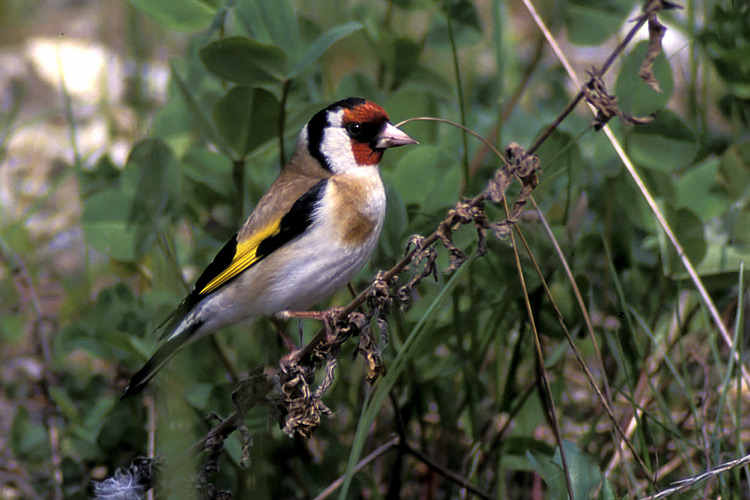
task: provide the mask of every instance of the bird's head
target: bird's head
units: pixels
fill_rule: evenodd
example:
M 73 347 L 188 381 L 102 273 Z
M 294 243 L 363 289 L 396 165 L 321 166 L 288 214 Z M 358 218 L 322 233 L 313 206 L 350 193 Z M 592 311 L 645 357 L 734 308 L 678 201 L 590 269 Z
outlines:
M 309 154 L 319 162 L 323 168 L 337 174 L 365 166 L 377 166 L 381 160 L 384 150 L 388 148 L 417 143 L 418 142 L 390 123 L 387 113 L 381 106 L 365 99 L 350 97 L 333 104 L 315 114 L 302 130 L 300 140 L 306 144 Z

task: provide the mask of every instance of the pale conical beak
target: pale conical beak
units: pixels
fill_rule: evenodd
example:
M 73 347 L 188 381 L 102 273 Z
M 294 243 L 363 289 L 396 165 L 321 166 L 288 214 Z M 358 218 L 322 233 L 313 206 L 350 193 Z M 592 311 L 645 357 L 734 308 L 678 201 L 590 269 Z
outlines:
M 418 144 L 418 142 L 392 124 L 388 122 L 385 126 L 375 138 L 375 149 L 383 149 L 405 145 L 414 144 Z

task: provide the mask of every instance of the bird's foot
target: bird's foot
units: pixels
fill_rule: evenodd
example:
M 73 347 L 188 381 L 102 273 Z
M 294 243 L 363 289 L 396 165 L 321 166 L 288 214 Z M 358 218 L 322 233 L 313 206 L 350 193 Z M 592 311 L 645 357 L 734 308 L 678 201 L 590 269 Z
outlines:
M 345 308 L 341 307 L 332 307 L 322 311 L 291 311 L 289 310 L 281 311 L 274 316 L 279 319 L 299 318 L 302 319 L 311 319 L 323 322 L 326 332 L 326 342 L 331 343 L 336 339 L 335 326 L 335 322 L 337 315 Z
M 289 352 L 292 354 L 297 351 L 297 347 L 294 342 L 290 337 L 287 332 L 282 322 L 280 317 L 276 316 L 272 316 L 270 319 L 275 328 L 276 328 Z

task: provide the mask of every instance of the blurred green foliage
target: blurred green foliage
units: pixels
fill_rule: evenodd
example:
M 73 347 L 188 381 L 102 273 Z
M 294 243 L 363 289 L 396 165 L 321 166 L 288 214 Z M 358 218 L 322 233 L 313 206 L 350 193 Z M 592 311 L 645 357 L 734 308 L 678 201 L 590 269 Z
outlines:
M 233 233 L 291 155 L 298 130 L 315 111 L 344 96 L 362 96 L 384 105 L 394 123 L 413 116 L 436 116 L 462 123 L 504 148 L 511 140 L 527 147 L 568 103 L 567 78 L 554 61 L 530 55 L 538 35 L 518 2 L 453 0 L 336 1 L 240 0 L 130 0 L 134 8 L 166 29 L 187 32 L 185 54 L 171 59 L 168 94 L 151 118 L 148 137 L 134 144 L 123 166 L 104 154 L 90 166 L 74 165 L 83 210 L 80 219 L 87 256 L 86 275 L 64 279 L 65 298 L 51 339 L 51 382 L 42 395 L 54 404 L 65 498 L 86 498 L 93 473 L 104 466 L 108 472 L 147 452 L 148 411 L 140 397 L 118 401 L 123 384 L 158 346 L 152 330 L 181 299 L 194 278 Z M 413 292 L 413 306 L 389 316 L 390 342 L 381 352 L 391 370 L 371 388 L 364 382 L 365 362 L 343 355 L 325 402 L 334 412 L 307 443 L 285 437 L 266 408 L 256 408 L 246 416 L 244 432 L 253 439 L 248 467 L 241 466 L 243 436 L 232 434 L 213 481 L 239 498 L 308 498 L 317 494 L 369 452 L 399 433 L 438 463 L 498 498 L 529 498 L 537 477 L 545 482 L 548 499 L 567 495 L 558 449 L 548 425 L 530 328 L 510 242 L 488 239 L 489 255 L 468 260 L 458 272 L 422 282 Z M 593 346 L 554 248 L 532 212 L 519 225 L 586 360 L 612 385 L 618 417 L 626 422 L 640 377 L 652 377 L 648 363 L 677 316 L 685 343 L 712 346 L 704 355 L 720 377 L 727 357 L 688 282 L 683 267 L 603 133 L 592 132 L 588 110 L 569 116 L 540 148 L 541 182 L 533 194 L 562 248 L 593 319 L 600 347 Z M 677 12 L 663 14 L 679 48 L 657 58 L 654 70 L 662 91 L 657 93 L 637 77 L 647 43 L 631 44 L 608 76 L 623 111 L 656 118 L 642 127 L 611 123 L 727 319 L 738 309 L 738 271 L 750 255 L 749 43 L 747 2 L 691 2 L 690 10 L 704 9 L 704 26 Z M 460 130 L 431 122 L 413 122 L 403 126 L 422 146 L 388 152 L 381 170 L 388 192 L 388 218 L 374 258 L 353 283 L 357 291 L 399 259 L 410 235 L 431 233 L 459 198 L 479 193 L 502 163 L 471 138 L 465 143 Z M 618 441 L 574 361 L 529 256 L 519 251 L 535 322 L 545 338 L 546 361 L 576 499 L 627 496 L 640 472 L 630 459 L 602 478 Z M 159 498 L 197 495 L 193 482 L 203 458 L 185 461 L 183 454 L 211 428 L 210 412 L 225 416 L 233 411 L 231 379 L 208 339 L 180 353 L 154 380 L 157 452 L 166 459 Z M 692 376 L 695 363 L 684 350 L 670 353 L 680 368 L 664 386 L 650 388 L 664 404 L 650 407 L 636 447 L 654 468 L 677 456 L 684 465 L 657 479 L 662 485 L 736 455 L 740 449 L 731 434 L 705 444 L 700 411 L 675 416 L 716 380 Z M 393 450 L 352 477 L 347 498 L 460 498 L 462 489 L 408 454 Z M 634 0 L 571 0 L 538 5 L 554 32 L 574 45 L 610 46 L 638 6 Z M 15 379 L 4 381 L 6 397 L 15 403 L 8 443 L 45 498 L 52 489 L 47 422 L 38 409 L 39 383 Z M 218 335 L 220 347 L 238 371 L 276 366 L 285 349 L 267 320 L 248 327 L 232 327 Z M 0 219 L 0 239 L 7 278 L 23 274 L 19 259 L 37 279 L 44 269 L 26 220 Z M 31 308 L 23 309 L 23 289 L 9 279 L 0 287 L 0 333 L 3 343 L 16 344 L 37 321 Z M 469 254 L 476 250 L 476 232 L 467 227 L 455 233 L 455 243 Z M 748 485 L 745 476 L 715 487 L 726 497 Z M 498 120 L 515 91 L 522 97 L 505 121 Z M 502 207 L 486 207 L 492 221 L 504 219 Z M 686 458 L 692 448 L 714 450 L 710 456 Z M 3 110 L 4 136 L 12 135 L 11 115 Z M 342 290 L 330 303 L 345 304 L 350 296 Z M 448 256 L 439 248 L 438 268 L 447 268 Z M 308 340 L 317 325 L 305 324 Z M 703 78 L 685 83 L 685 74 Z

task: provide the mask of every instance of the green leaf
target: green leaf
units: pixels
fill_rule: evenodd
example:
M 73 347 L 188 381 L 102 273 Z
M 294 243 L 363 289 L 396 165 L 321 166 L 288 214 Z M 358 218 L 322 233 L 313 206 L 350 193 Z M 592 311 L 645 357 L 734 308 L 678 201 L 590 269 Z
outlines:
M 676 202 L 677 206 L 689 207 L 706 222 L 724 213 L 729 207 L 730 203 L 717 181 L 719 177 L 719 160 L 713 156 L 700 164 L 692 167 L 678 179 L 676 186 Z
M 276 46 L 262 43 L 246 37 L 234 36 L 215 41 L 201 49 L 199 53 L 201 59 L 208 70 L 224 79 L 247 86 L 254 86 L 281 82 L 285 79 L 286 61 L 286 56 L 283 50 Z
M 41 462 L 49 457 L 49 450 L 46 432 L 42 424 L 31 420 L 29 412 L 26 407 L 21 405 L 17 408 L 16 413 L 11 426 L 9 439 L 14 455 L 24 462 Z
M 283 49 L 287 54 L 296 55 L 300 52 L 301 45 L 297 17 L 292 4 L 289 0 L 252 0 L 259 5 L 263 21 L 273 41 L 273 44 Z
M 703 221 L 691 210 L 685 207 L 675 210 L 671 207 L 667 207 L 666 214 L 668 221 L 683 249 L 693 265 L 696 265 L 702 261 L 706 253 L 705 231 Z M 670 245 L 668 257 L 670 269 L 673 273 L 681 271 L 683 267 L 681 262 Z
M 208 27 L 218 9 L 208 1 L 198 0 L 183 0 L 179 1 L 169 0 L 130 0 L 130 3 L 146 15 L 158 23 L 170 29 L 186 32 L 196 31 Z
M 584 161 L 579 147 L 575 138 L 568 132 L 557 129 L 542 144 L 537 151 L 543 170 L 538 193 L 545 193 L 550 191 L 557 192 L 562 192 L 579 183 L 580 174 Z
M 568 0 L 564 5 L 563 16 L 569 41 L 578 45 L 596 45 L 606 40 L 618 31 L 631 9 L 634 2 L 630 0 L 611 0 L 607 1 L 593 0 Z
M 291 59 L 299 55 L 301 45 L 299 24 L 293 6 L 289 0 L 238 0 L 234 9 L 238 31 L 246 33 L 253 39 L 259 42 L 275 45 L 283 49 Z
M 160 140 L 150 139 L 138 143 L 132 150 L 127 161 L 123 183 L 123 189 L 135 193 L 129 214 L 128 222 L 136 228 L 136 255 L 144 255 L 156 241 L 156 233 L 164 223 L 176 219 L 182 211 L 181 185 L 182 181 L 181 169 L 170 148 Z
M 592 459 L 585 454 L 574 444 L 567 441 L 563 441 L 567 466 L 574 498 L 579 499 L 591 499 L 594 491 L 602 482 L 601 472 Z M 549 457 L 537 452 L 531 451 L 527 452 L 527 457 L 533 469 L 537 471 L 550 489 L 550 498 L 561 499 L 568 498 L 566 481 L 559 448 L 557 448 L 553 457 Z
M 682 119 L 670 110 L 664 110 L 659 113 L 651 123 L 636 126 L 629 130 L 628 152 L 639 164 L 656 170 L 667 171 L 680 167 L 686 167 L 691 164 L 694 159 L 699 147 L 692 131 Z
M 242 87 L 234 87 L 221 99 L 217 103 L 214 109 L 214 118 L 218 130 L 239 157 L 243 157 L 263 143 L 277 135 L 280 108 L 280 104 L 274 95 L 267 91 L 262 89 Z
M 178 61 L 170 61 L 170 67 L 172 78 L 185 102 L 185 103 L 201 133 L 207 141 L 214 143 L 215 146 L 227 156 L 231 156 L 231 149 L 216 128 L 208 113 L 204 108 L 202 103 L 188 86 L 186 81 L 180 75 L 177 69 Z
M 404 243 L 403 236 L 407 226 L 407 216 L 403 201 L 391 182 L 385 182 L 387 207 L 386 212 L 387 216 L 381 236 L 378 242 L 378 254 L 375 259 L 382 256 L 385 262 L 390 262 L 391 256 L 396 255 L 402 252 Z
M 719 183 L 727 192 L 732 200 L 737 200 L 747 196 L 748 188 L 750 185 L 750 140 L 746 140 L 738 143 L 727 149 L 721 159 L 719 170 Z
M 0 336 L 5 344 L 15 344 L 17 343 L 26 337 L 26 318 L 20 314 L 5 314 L 0 320 Z
M 78 179 L 82 197 L 85 198 L 99 191 L 106 189 L 116 188 L 121 172 L 114 164 L 106 153 L 96 163 L 92 169 L 88 170 L 81 170 Z
M 468 0 L 445 0 L 442 9 L 452 20 L 463 25 L 473 28 L 478 31 L 481 29 L 474 1 Z
M 451 43 L 446 16 L 433 16 L 425 39 L 426 45 L 438 48 L 449 48 Z M 454 36 L 454 41 L 457 47 L 464 47 L 476 45 L 482 41 L 481 33 L 477 30 L 469 25 L 458 22 L 453 22 L 452 25 Z
M 138 256 L 135 250 L 138 227 L 130 222 L 130 212 L 132 204 L 133 195 L 117 190 L 109 190 L 97 194 L 88 199 L 85 203 L 81 221 L 86 239 L 91 246 L 98 251 L 114 259 L 126 261 L 135 261 Z
M 671 67 L 662 52 L 655 58 L 653 65 L 653 73 L 659 84 L 661 92 L 655 91 L 638 76 L 640 68 L 644 61 L 648 48 L 648 42 L 644 41 L 637 44 L 624 59 L 615 86 L 615 92 L 620 109 L 635 116 L 649 115 L 665 107 L 672 94 L 674 86 Z
M 65 390 L 56 386 L 50 386 L 48 389 L 49 394 L 57 409 L 62 412 L 62 414 L 72 422 L 77 422 L 79 415 L 79 411 L 75 404 Z
M 712 275 L 727 273 L 735 273 L 739 270 L 741 265 L 750 261 L 750 251 L 733 245 L 712 243 L 708 244 L 705 256 L 701 262 L 695 268 L 701 276 Z M 684 278 L 688 276 L 685 272 L 673 275 L 674 278 Z M 735 275 L 732 279 L 736 279 Z
M 362 24 L 358 22 L 350 22 L 345 24 L 332 28 L 323 34 L 315 40 L 300 58 L 288 75 L 288 78 L 295 78 L 310 65 L 317 61 L 320 56 L 327 51 L 329 47 L 339 40 L 362 28 Z
M 230 181 L 231 177 L 232 163 L 228 158 L 206 148 L 202 148 L 197 147 L 189 150 L 182 159 L 183 173 L 185 177 L 201 185 L 201 192 L 195 193 L 199 196 L 222 197 L 233 191 Z
M 136 144 L 130 152 L 125 168 L 135 170 L 138 174 L 135 189 L 136 197 L 142 199 L 148 218 L 159 217 L 169 213 L 179 201 L 181 189 L 181 176 L 179 164 L 177 160 L 169 147 L 158 139 L 147 139 Z
M 408 151 L 399 161 L 391 177 L 404 203 L 408 205 L 415 205 L 422 211 L 431 212 L 448 204 L 452 204 L 459 198 L 461 185 L 461 173 L 455 160 L 438 146 L 428 145 L 423 145 Z

